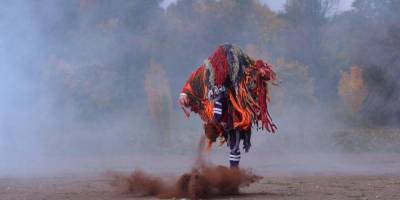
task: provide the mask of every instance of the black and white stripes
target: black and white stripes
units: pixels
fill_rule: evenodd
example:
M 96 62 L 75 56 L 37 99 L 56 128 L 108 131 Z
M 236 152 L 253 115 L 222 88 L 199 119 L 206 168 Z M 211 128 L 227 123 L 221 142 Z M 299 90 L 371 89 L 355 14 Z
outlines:
M 230 161 L 230 166 L 233 167 L 237 167 L 239 165 L 240 159 L 241 158 L 240 151 L 236 151 L 232 152 L 231 150 L 229 161 Z
M 230 149 L 230 153 L 229 157 L 230 167 L 234 168 L 239 166 L 239 164 L 241 156 L 239 144 L 240 144 L 240 132 L 237 130 L 229 132 L 228 137 L 228 142 Z
M 223 100 L 222 93 L 219 98 L 215 99 L 213 111 L 214 121 L 218 121 L 217 122 L 221 121 L 223 113 Z

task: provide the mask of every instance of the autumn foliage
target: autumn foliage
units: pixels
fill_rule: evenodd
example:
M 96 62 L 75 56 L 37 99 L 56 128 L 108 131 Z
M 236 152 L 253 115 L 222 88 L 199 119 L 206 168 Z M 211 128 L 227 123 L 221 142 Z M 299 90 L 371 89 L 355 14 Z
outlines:
M 339 82 L 338 93 L 339 95 L 342 99 L 346 106 L 350 107 L 353 112 L 355 112 L 359 111 L 365 98 L 367 93 L 362 76 L 362 70 L 361 68 L 357 66 L 352 66 L 349 72 L 343 71 L 341 73 L 341 78 Z
M 172 111 L 172 99 L 169 81 L 167 77 L 166 73 L 161 65 L 157 63 L 150 59 L 149 67 L 146 74 L 145 78 L 144 83 L 145 90 L 147 94 L 147 102 L 151 117 L 156 122 L 155 125 L 162 129 L 168 128 L 169 119 Z
M 38 3 L 26 3 L 35 14 L 34 24 L 38 23 L 38 41 L 46 41 L 48 47 L 46 51 L 39 51 L 41 58 L 55 57 L 46 63 L 36 62 L 41 68 L 40 74 L 47 77 L 43 83 L 45 90 L 49 91 L 55 100 L 57 107 L 74 107 L 78 114 L 95 119 L 102 114 L 106 115 L 123 110 L 142 108 L 143 101 L 147 101 L 149 106 L 149 114 L 153 119 L 171 112 L 171 106 L 188 74 L 200 64 L 207 55 L 217 46 L 226 42 L 238 45 L 253 57 L 262 59 L 276 66 L 278 79 L 281 83 L 279 87 L 271 87 L 272 108 L 280 103 L 280 108 L 299 107 L 320 103 L 327 107 L 342 102 L 353 111 L 360 110 L 363 104 L 372 109 L 367 109 L 361 114 L 367 116 L 377 116 L 377 111 L 392 118 L 399 112 L 397 100 L 400 95 L 394 91 L 399 91 L 399 41 L 400 26 L 399 13 L 400 1 L 392 0 L 355 0 L 350 9 L 342 13 L 334 9 L 336 0 L 287 0 L 281 12 L 270 9 L 268 1 L 248 0 L 199 0 L 175 1 L 165 8 L 160 7 L 160 0 L 138 1 L 122 1 L 90 0 L 60 1 L 58 12 L 51 11 L 52 6 L 46 6 L 53 1 L 45 0 Z M 382 80 L 376 80 L 380 77 L 373 71 L 369 77 L 367 69 L 372 67 L 382 71 Z M 148 67 L 150 58 L 154 61 L 150 65 L 161 65 L 162 67 Z M 55 17 L 49 17 L 48 13 L 56 13 Z M 360 67 L 350 68 L 352 66 L 362 66 L 364 74 Z M 42 44 L 35 49 L 42 49 Z M 387 106 L 382 110 L 382 104 Z

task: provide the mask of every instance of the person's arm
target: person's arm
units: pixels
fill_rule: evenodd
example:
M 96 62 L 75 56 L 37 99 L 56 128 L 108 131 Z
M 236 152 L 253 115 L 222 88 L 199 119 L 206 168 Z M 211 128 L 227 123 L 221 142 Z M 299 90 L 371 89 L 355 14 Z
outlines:
M 196 88 L 192 88 L 192 85 L 195 85 L 202 84 L 198 81 L 201 80 L 202 74 L 204 67 L 202 66 L 197 69 L 197 70 L 193 72 L 186 82 L 180 93 L 178 101 L 178 103 L 188 117 L 189 117 L 189 113 L 191 112 L 185 109 L 191 107 L 192 111 L 196 112 L 196 108 L 193 108 L 191 104 L 194 102 L 190 102 L 195 98 L 196 98 L 196 93 L 200 92 L 196 90 L 193 90 Z

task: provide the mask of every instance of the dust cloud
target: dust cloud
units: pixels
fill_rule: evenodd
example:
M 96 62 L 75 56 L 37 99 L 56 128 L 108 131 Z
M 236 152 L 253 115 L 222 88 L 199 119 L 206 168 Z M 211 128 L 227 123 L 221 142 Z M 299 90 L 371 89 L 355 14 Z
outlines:
M 180 0 L 162 8 L 159 0 L 137 1 L 78 0 L 64 1 L 43 0 L 33 1 L 19 1 L 5 0 L 0 4 L 0 175 L 55 175 L 77 173 L 100 173 L 106 170 L 130 172 L 134 169 L 147 169 L 151 174 L 172 172 L 179 174 L 189 171 L 196 156 L 196 143 L 203 133 L 201 121 L 198 117 L 186 118 L 175 103 L 181 88 L 190 73 L 219 45 L 226 42 L 239 45 L 246 52 L 273 65 L 281 84 L 271 87 L 271 115 L 279 130 L 277 134 L 269 135 L 253 130 L 251 152 L 242 156 L 241 166 L 253 169 L 261 174 L 280 172 L 332 172 L 371 173 L 394 172 L 398 167 L 396 156 L 400 151 L 399 57 L 399 1 L 354 0 L 351 8 L 341 11 L 334 10 L 339 0 L 288 0 L 279 12 L 256 0 L 243 1 L 229 0 L 192 1 Z M 207 166 L 210 172 L 226 169 L 217 166 L 228 164 L 228 147 L 215 145 L 208 159 L 216 165 Z M 195 166 L 201 176 L 209 171 Z M 351 71 L 356 66 L 357 74 Z
M 152 196 L 160 198 L 189 198 L 193 199 L 202 198 L 209 198 L 213 197 L 239 194 L 239 189 L 245 187 L 262 179 L 262 177 L 254 174 L 252 170 L 248 170 L 240 168 L 230 168 L 223 166 L 216 166 L 208 162 L 203 159 L 204 143 L 205 139 L 203 136 L 200 140 L 197 154 L 198 156 L 194 165 L 190 172 L 185 173 L 176 178 L 165 176 L 164 177 L 151 174 L 151 172 L 144 172 L 140 170 L 135 170 L 134 172 L 127 176 L 120 173 L 110 172 L 109 175 L 113 178 L 112 185 L 124 192 L 139 196 Z M 176 161 L 176 165 L 180 165 L 180 161 Z

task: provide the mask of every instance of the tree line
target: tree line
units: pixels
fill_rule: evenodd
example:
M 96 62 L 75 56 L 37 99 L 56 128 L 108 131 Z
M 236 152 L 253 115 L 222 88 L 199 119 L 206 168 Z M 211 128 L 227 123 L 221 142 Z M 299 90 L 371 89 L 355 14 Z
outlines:
M 157 84 L 157 80 L 149 80 L 147 73 L 155 73 L 151 66 L 158 65 L 170 88 L 164 90 L 172 92 L 165 96 L 176 96 L 187 77 L 218 45 L 227 42 L 239 45 L 252 56 L 261 58 L 274 65 L 281 83 L 277 88 L 272 88 L 273 104 L 278 110 L 298 106 L 312 109 L 316 105 L 328 106 L 332 112 L 339 107 L 350 111 L 367 124 L 378 125 L 396 125 L 400 120 L 400 89 L 400 0 L 354 0 L 351 10 L 337 11 L 338 0 L 287 0 L 282 11 L 277 12 L 256 0 L 177 0 L 165 9 L 161 8 L 159 0 L 134 1 L 114 0 L 84 0 L 64 1 L 56 3 L 48 0 L 30 2 L 34 20 L 48 48 L 43 50 L 39 76 L 43 84 L 43 90 L 53 95 L 57 106 L 70 106 L 78 108 L 81 116 L 90 120 L 102 113 L 110 113 L 129 108 L 135 108 L 147 103 L 148 85 Z

